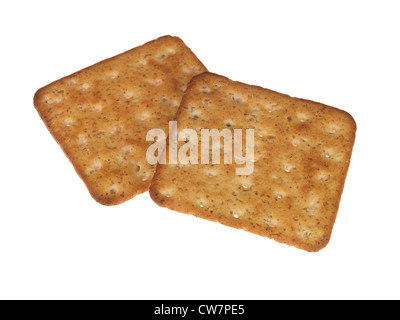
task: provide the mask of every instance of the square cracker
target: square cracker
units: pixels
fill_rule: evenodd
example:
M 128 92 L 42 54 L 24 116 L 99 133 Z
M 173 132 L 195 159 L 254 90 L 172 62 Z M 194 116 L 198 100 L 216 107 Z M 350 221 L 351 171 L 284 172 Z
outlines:
M 192 78 L 177 114 L 177 132 L 187 128 L 195 129 L 199 138 L 201 129 L 254 129 L 254 169 L 252 174 L 236 175 L 237 164 L 223 164 L 223 157 L 221 153 L 221 164 L 200 164 L 200 141 L 198 164 L 158 164 L 150 189 L 150 195 L 158 205 L 237 228 L 274 239 L 307 251 L 317 251 L 326 246 L 329 241 L 339 206 L 355 138 L 356 123 L 347 112 L 316 102 L 295 98 L 263 88 L 233 81 L 215 74 L 205 73 Z
M 188 83 L 193 76 L 206 71 L 205 67 L 180 38 L 168 36 L 164 36 L 121 54 L 96 64 L 52 83 L 38 90 L 34 97 L 34 105 L 49 130 L 73 165 L 78 174 L 84 182 L 93 198 L 103 205 L 114 205 L 122 203 L 140 193 L 147 191 L 155 169 L 155 165 L 150 165 L 146 160 L 146 151 L 149 144 L 146 140 L 146 132 L 152 128 L 167 129 L 169 120 L 174 118 Z

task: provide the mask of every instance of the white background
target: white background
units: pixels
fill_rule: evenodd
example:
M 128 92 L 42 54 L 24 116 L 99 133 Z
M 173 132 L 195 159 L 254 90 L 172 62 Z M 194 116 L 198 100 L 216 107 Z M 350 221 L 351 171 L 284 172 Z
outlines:
M 0 65 L 1 98 L 0 153 L 0 299 L 400 299 L 400 165 L 400 62 L 400 8 L 397 1 L 137 1 L 69 1 L 2 1 L 0 5 L 1 54 Z M 104 59 L 166 34 L 180 36 L 210 70 L 233 79 L 338 107 L 352 114 L 358 125 L 357 137 L 347 181 L 330 243 L 318 253 L 309 253 L 256 235 L 157 207 L 146 193 L 116 207 L 104 207 L 94 201 L 39 117 L 31 102 L 35 91 L 50 82 Z

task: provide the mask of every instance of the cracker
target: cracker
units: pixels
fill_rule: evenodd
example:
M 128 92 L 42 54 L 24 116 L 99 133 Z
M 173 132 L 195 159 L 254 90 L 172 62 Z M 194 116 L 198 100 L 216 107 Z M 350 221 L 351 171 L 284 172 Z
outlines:
M 187 84 L 193 76 L 207 70 L 204 66 L 182 40 L 176 37 L 164 36 L 121 54 L 96 64 L 52 83 L 38 90 L 34 97 L 34 105 L 43 121 L 70 161 L 95 200 L 104 205 L 114 205 L 119 204 L 147 190 L 154 173 L 155 167 L 146 161 L 146 151 L 149 144 L 146 140 L 146 133 L 151 128 L 168 128 L 168 121 L 174 118 Z
M 192 78 L 177 114 L 177 132 L 187 128 L 195 129 L 200 138 L 201 129 L 254 129 L 254 169 L 251 174 L 237 175 L 236 169 L 245 166 L 236 164 L 224 164 L 221 153 L 221 164 L 201 164 L 200 145 L 198 151 L 198 164 L 159 164 L 150 187 L 150 195 L 158 205 L 254 233 L 308 251 L 317 251 L 326 246 L 329 241 L 338 210 L 355 138 L 356 123 L 347 112 L 313 101 L 295 98 L 263 88 L 233 81 L 215 74 L 205 73 Z

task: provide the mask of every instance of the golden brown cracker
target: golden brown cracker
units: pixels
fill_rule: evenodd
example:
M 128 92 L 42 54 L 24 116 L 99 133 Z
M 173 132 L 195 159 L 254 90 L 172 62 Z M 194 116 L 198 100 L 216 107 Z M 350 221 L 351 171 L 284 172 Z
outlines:
M 192 78 L 177 114 L 178 132 L 186 128 L 195 129 L 199 136 L 202 129 L 254 129 L 254 169 L 251 174 L 237 175 L 236 169 L 243 166 L 232 160 L 232 164 L 223 164 L 223 156 L 221 152 L 221 164 L 200 164 L 200 145 L 198 151 L 198 164 L 159 164 L 150 187 L 150 195 L 158 205 L 254 233 L 309 251 L 317 251 L 326 246 L 329 241 L 338 210 L 355 138 L 356 125 L 353 119 L 347 112 L 313 101 L 295 98 L 263 88 L 232 81 L 216 74 L 204 73 Z M 179 142 L 179 149 L 184 142 Z
M 94 199 L 105 205 L 114 205 L 122 203 L 140 193 L 147 191 L 155 169 L 155 165 L 150 165 L 146 160 L 146 151 L 149 144 L 146 140 L 146 132 L 153 127 L 167 129 L 169 120 L 174 118 L 187 84 L 193 76 L 206 71 L 205 67 L 180 38 L 168 36 L 164 36 L 63 78 L 48 85 L 37 91 L 34 98 L 34 105 L 49 130 L 73 165 L 77 173 L 83 180 Z

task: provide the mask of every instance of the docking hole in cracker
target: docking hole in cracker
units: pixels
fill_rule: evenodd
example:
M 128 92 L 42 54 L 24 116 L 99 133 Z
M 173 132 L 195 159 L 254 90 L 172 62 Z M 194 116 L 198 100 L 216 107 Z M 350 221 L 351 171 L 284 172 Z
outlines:
M 223 131 L 230 130 L 233 138 L 237 130 L 242 131 L 241 139 L 247 144 L 245 131 L 251 130 L 254 138 L 253 149 L 254 153 L 249 162 L 242 160 L 247 151 L 243 145 L 240 154 L 228 149 L 233 158 L 229 163 L 214 163 L 206 156 L 206 162 L 201 162 L 204 151 L 219 150 L 223 159 L 223 147 L 231 143 L 221 139 L 211 146 L 198 145 L 198 161 L 158 164 L 150 189 L 150 196 L 158 205 L 180 212 L 190 214 L 212 221 L 217 221 L 228 226 L 245 230 L 308 251 L 317 251 L 325 247 L 329 241 L 338 210 L 355 139 L 356 123 L 348 113 L 339 109 L 308 100 L 295 98 L 259 87 L 232 81 L 224 77 L 206 72 L 193 78 L 187 88 L 176 116 L 177 132 L 188 128 L 198 132 L 205 129 Z M 252 170 L 239 174 L 237 169 L 242 169 L 247 164 Z M 168 153 L 172 152 L 167 138 L 166 159 L 170 159 Z M 243 141 L 233 141 L 232 148 Z
M 187 46 L 178 37 L 164 36 L 109 59 L 103 61 L 52 83 L 38 90 L 34 97 L 34 105 L 51 134 L 58 143 L 87 187 L 93 198 L 103 205 L 116 205 L 132 198 L 136 195 L 147 191 L 155 169 L 155 165 L 150 165 L 146 160 L 146 151 L 150 143 L 146 139 L 146 133 L 152 128 L 167 129 L 169 120 L 174 118 L 185 89 L 192 77 L 205 71 L 205 67 Z

